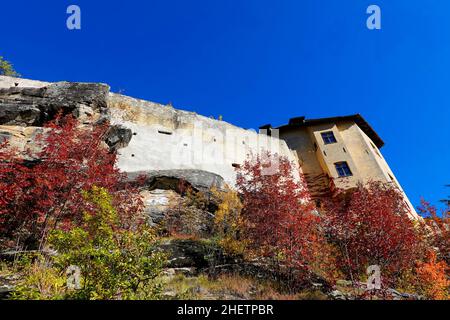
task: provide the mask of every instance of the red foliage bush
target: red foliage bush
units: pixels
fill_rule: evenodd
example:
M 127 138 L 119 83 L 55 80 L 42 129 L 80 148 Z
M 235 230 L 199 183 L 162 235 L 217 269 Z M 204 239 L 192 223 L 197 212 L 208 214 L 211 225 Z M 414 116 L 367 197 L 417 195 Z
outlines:
M 110 151 L 102 141 L 108 129 L 108 124 L 82 128 L 72 116 L 59 117 L 45 125 L 44 132 L 36 138 L 41 150 L 34 154 L 28 150 L 25 154 L 34 161 L 25 160 L 24 154 L 8 147 L 7 143 L 0 144 L 0 232 L 2 237 L 13 241 L 14 245 L 35 248 L 44 244 L 48 232 L 55 228 L 68 228 L 80 222 L 88 204 L 83 200 L 82 191 L 89 191 L 94 185 L 108 190 L 112 196 L 121 218 L 130 228 L 135 221 L 136 214 L 142 206 L 142 202 L 135 187 L 126 181 L 126 176 L 115 167 L 116 155 Z
M 314 207 L 311 202 L 309 195 L 302 177 L 294 177 L 292 164 L 284 157 L 268 153 L 263 156 L 257 156 L 246 161 L 238 170 L 237 187 L 243 203 L 242 216 L 244 220 L 244 227 L 243 236 L 248 242 L 250 248 L 259 255 L 269 258 L 276 263 L 291 269 L 305 272 L 311 269 L 323 239 L 318 229 L 319 223 L 319 217 L 314 212 Z M 263 170 L 277 161 L 279 169 L 267 175 Z
M 424 218 L 425 222 L 431 231 L 428 238 L 430 241 L 430 245 L 438 249 L 439 256 L 437 257 L 441 260 L 444 260 L 448 265 L 450 262 L 450 208 L 445 208 L 439 216 L 438 213 L 438 209 L 432 205 L 428 202 L 422 199 L 421 204 L 419 208 L 419 212 Z
M 415 262 L 422 254 L 422 244 L 419 226 L 408 218 L 408 208 L 400 191 L 389 184 L 384 184 L 380 182 L 370 182 L 366 185 L 359 184 L 354 190 L 348 191 L 340 190 L 330 199 L 324 200 L 325 222 L 325 229 L 330 241 L 336 245 L 339 250 L 338 260 L 338 267 L 352 280 L 357 281 L 359 276 L 366 273 L 366 268 L 370 265 L 380 265 L 383 282 L 388 285 L 395 281 L 400 273 L 413 267 Z

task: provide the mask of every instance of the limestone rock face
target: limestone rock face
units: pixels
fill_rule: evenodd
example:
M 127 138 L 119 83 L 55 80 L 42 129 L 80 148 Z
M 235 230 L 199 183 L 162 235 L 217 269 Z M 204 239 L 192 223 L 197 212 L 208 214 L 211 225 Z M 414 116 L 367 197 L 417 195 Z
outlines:
M 258 154 L 267 150 L 287 157 L 292 161 L 297 161 L 296 155 L 289 149 L 283 140 L 238 127 L 222 120 L 213 119 L 188 111 L 177 109 L 170 105 L 165 105 L 112 93 L 108 85 L 95 83 L 61 82 L 52 83 L 4 76 L 0 76 L 0 130 L 7 126 L 16 128 L 6 130 L 20 131 L 19 128 L 40 128 L 47 121 L 53 119 L 58 112 L 65 114 L 73 114 L 83 126 L 108 122 L 112 127 L 105 142 L 112 151 L 117 151 L 117 167 L 124 172 L 133 172 L 155 170 L 189 169 L 215 173 L 220 181 L 206 177 L 202 173 L 197 175 L 193 170 L 187 179 L 193 186 L 198 185 L 199 190 L 217 183 L 222 184 L 223 179 L 231 186 L 235 185 L 236 175 L 235 168 L 243 163 L 249 154 Z M 29 131 L 20 142 L 20 137 L 14 135 L 14 144 L 22 146 L 28 143 Z M 11 134 L 0 134 L 0 139 L 10 139 Z
M 213 173 L 200 170 L 180 169 L 178 170 L 164 170 L 144 172 L 139 172 L 128 174 L 129 178 L 133 180 L 140 176 L 145 176 L 145 182 L 141 192 L 145 207 L 145 212 L 148 218 L 148 223 L 152 226 L 159 226 L 166 232 L 175 231 L 185 234 L 194 234 L 198 236 L 211 236 L 214 220 L 214 213 L 218 207 L 217 201 L 211 191 L 212 186 L 221 191 L 225 186 L 223 178 Z
M 22 152 L 27 148 L 32 152 L 36 152 L 39 150 L 39 146 L 34 143 L 37 135 L 43 133 L 43 128 L 38 127 L 6 126 L 0 126 L 0 143 L 7 140 L 12 147 Z
M 132 133 L 131 129 L 129 129 L 121 125 L 114 125 L 109 128 L 105 141 L 108 146 L 109 146 L 110 150 L 115 151 L 128 145 L 132 138 Z
M 145 190 L 140 193 L 144 202 L 145 208 L 145 212 L 148 218 L 149 225 L 154 226 L 161 225 L 166 217 L 167 213 L 173 208 L 174 208 L 182 201 L 180 195 L 172 190 L 168 190 L 156 189 L 151 191 Z
M 51 83 L 42 81 L 14 77 L 6 76 L 0 76 L 0 89 L 3 88 L 17 87 L 38 88 L 39 88 L 47 86 Z
M 178 186 L 181 180 L 185 181 L 185 182 L 197 191 L 208 192 L 213 186 L 221 190 L 225 187 L 224 179 L 220 176 L 214 173 L 202 170 L 194 169 L 175 169 L 173 170 L 157 170 L 134 172 L 128 173 L 129 179 L 134 179 L 140 175 L 146 175 L 146 184 L 150 190 L 157 189 L 165 189 L 178 190 Z
M 79 116 L 95 112 L 102 113 L 106 111 L 109 92 L 109 86 L 104 84 L 88 83 L 79 83 L 60 82 L 37 88 L 19 87 L 0 88 L 0 125 L 29 126 L 42 126 L 43 123 L 51 119 L 60 111 L 66 114 L 72 113 L 76 116 Z
M 118 151 L 119 155 L 128 147 L 137 134 L 133 122 L 115 121 L 114 113 L 118 109 L 113 107 L 118 103 L 132 103 L 135 99 L 123 97 L 120 99 L 110 92 L 109 85 L 95 83 L 59 82 L 51 83 L 0 76 L 0 142 L 8 139 L 9 145 L 23 151 L 37 151 L 36 137 L 45 131 L 42 127 L 46 122 L 53 119 L 57 113 L 72 114 L 79 120 L 81 125 L 86 127 L 108 121 L 110 126 L 104 139 L 105 144 L 114 152 Z M 220 175 L 201 169 L 179 169 L 184 166 L 175 166 L 158 170 L 160 164 L 150 165 L 150 171 L 138 172 L 127 170 L 131 180 L 144 173 L 146 177 L 145 185 L 141 191 L 150 225 L 164 225 L 167 218 L 174 224 L 182 224 L 199 233 L 209 233 L 216 205 L 211 200 L 211 188 L 223 189 L 225 185 L 224 179 Z M 142 110 L 132 104 L 128 112 L 143 111 L 160 123 L 176 121 L 178 113 L 187 113 L 169 107 L 163 108 L 151 103 L 143 102 Z M 198 205 L 193 205 L 181 189 L 182 185 L 206 196 L 207 200 Z M 158 143 L 146 143 L 138 150 L 145 154 L 154 154 L 165 146 Z M 137 139 L 161 135 L 157 132 L 147 132 L 147 135 L 138 135 Z M 167 158 L 159 157 L 158 164 L 166 163 Z M 130 162 L 140 155 L 130 154 Z M 133 117 L 134 122 L 142 117 Z M 185 206 L 184 211 L 179 208 Z M 229 170 L 233 169 L 230 164 Z
M 27 149 L 36 150 L 35 138 L 38 133 L 42 133 L 42 126 L 48 121 L 53 119 L 57 113 L 71 114 L 77 118 L 82 125 L 91 125 L 109 119 L 108 111 L 109 85 L 94 83 L 77 83 L 65 82 L 49 83 L 1 76 L 0 81 L 0 142 L 7 140 L 11 146 L 23 151 Z M 105 141 L 112 151 L 127 146 L 132 136 L 131 130 L 121 126 L 117 125 L 110 128 Z
M 174 267 L 178 268 L 183 267 L 189 267 L 204 268 L 208 266 L 208 263 L 205 257 L 207 254 L 207 249 L 205 245 L 200 242 L 192 240 L 184 239 L 177 239 L 173 240 L 168 240 L 159 245 L 159 249 L 169 254 L 169 267 Z
M 73 115 L 79 120 L 81 125 L 86 127 L 108 121 L 110 126 L 104 139 L 105 145 L 109 147 L 111 151 L 120 153 L 127 148 L 136 133 L 133 123 L 115 122 L 113 114 L 116 110 L 112 107 L 115 95 L 109 92 L 110 88 L 106 84 L 61 82 L 51 83 L 0 76 L 0 142 L 8 140 L 10 146 L 22 151 L 28 150 L 37 151 L 36 137 L 46 131 L 41 127 L 59 112 Z M 207 171 L 193 168 L 185 169 L 175 166 L 166 170 L 153 170 L 142 172 L 128 172 L 131 180 L 142 174 L 147 176 L 145 185 L 141 191 L 146 208 L 146 212 L 151 225 L 163 225 L 168 215 L 176 223 L 188 225 L 192 229 L 202 233 L 209 232 L 215 205 L 210 199 L 210 188 L 224 189 L 225 184 L 224 179 L 220 175 Z M 180 189 L 181 184 L 197 193 L 204 193 L 208 199 L 205 206 L 199 207 L 191 204 Z M 146 111 L 153 115 L 158 121 L 165 122 L 166 117 L 173 120 L 174 112 L 173 108 L 162 109 L 157 107 L 150 108 L 146 102 Z M 148 147 L 141 149 L 143 153 L 154 153 L 162 146 L 158 144 L 148 144 Z M 151 137 L 160 133 L 148 132 Z M 162 157 L 158 161 L 163 164 L 166 160 Z M 181 205 L 186 205 L 185 211 L 180 210 Z M 136 107 L 132 107 L 132 111 L 141 110 Z M 129 160 L 133 159 L 134 153 Z M 152 166 L 157 169 L 158 165 Z

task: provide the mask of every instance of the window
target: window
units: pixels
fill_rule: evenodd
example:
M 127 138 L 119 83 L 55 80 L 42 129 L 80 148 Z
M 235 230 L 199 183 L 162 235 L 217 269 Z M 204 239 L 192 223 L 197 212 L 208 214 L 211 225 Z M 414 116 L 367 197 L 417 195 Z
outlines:
M 335 163 L 336 170 L 340 178 L 341 177 L 345 177 L 352 176 L 352 173 L 347 163 L 348 162 L 337 162 L 339 163 Z
M 380 153 L 379 152 L 377 147 L 371 142 L 370 143 L 371 145 L 377 155 L 381 158 L 382 158 Z
M 388 175 L 392 183 L 399 189 L 401 189 L 400 185 L 396 182 L 393 176 L 389 173 L 388 174 Z
M 333 132 L 331 131 L 327 131 L 329 132 L 325 132 L 321 133 L 323 140 L 325 144 L 329 144 L 336 143 L 337 141 L 335 137 Z
M 394 182 L 395 182 L 395 181 L 392 175 L 388 173 L 388 175 L 391 181 Z

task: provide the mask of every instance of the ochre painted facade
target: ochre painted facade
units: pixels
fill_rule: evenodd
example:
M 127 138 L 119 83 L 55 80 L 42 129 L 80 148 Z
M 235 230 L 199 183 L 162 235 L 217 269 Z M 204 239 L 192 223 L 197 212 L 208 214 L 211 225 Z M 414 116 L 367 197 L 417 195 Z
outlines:
M 410 209 L 412 218 L 417 219 L 419 217 L 383 156 L 380 149 L 384 143 L 359 114 L 354 116 L 330 118 L 326 119 L 305 120 L 303 117 L 292 119 L 288 125 L 271 129 L 272 133 L 275 129 L 280 138 L 286 141 L 288 147 L 296 153 L 302 171 L 306 178 L 310 192 L 318 194 L 332 183 L 337 187 L 346 189 L 354 187 L 360 182 L 364 183 L 371 180 L 391 183 L 401 190 Z M 350 175 L 344 177 L 339 174 L 335 164 L 345 163 L 351 171 Z M 321 133 L 334 136 L 335 141 L 326 143 Z

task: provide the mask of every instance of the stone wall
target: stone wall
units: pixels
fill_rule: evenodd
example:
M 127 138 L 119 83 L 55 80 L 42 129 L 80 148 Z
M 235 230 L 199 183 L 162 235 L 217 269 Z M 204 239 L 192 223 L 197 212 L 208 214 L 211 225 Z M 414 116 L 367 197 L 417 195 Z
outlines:
M 155 170 L 194 169 L 208 171 L 222 176 L 228 184 L 233 185 L 235 181 L 235 167 L 241 165 L 249 154 L 256 154 L 266 150 L 288 157 L 292 161 L 296 162 L 296 158 L 283 140 L 256 133 L 255 131 L 242 129 L 226 122 L 205 117 L 194 113 L 176 109 L 171 106 L 163 105 L 110 93 L 109 102 L 112 124 L 119 124 L 132 130 L 133 136 L 128 146 L 119 150 L 119 159 L 118 164 L 121 169 L 128 172 Z
M 267 150 L 287 157 L 297 163 L 297 158 L 283 140 L 240 128 L 223 121 L 216 120 L 168 106 L 111 93 L 108 86 L 103 84 L 62 82 L 54 83 L 0 76 L 0 135 L 10 139 L 12 144 L 21 148 L 33 143 L 32 138 L 44 121 L 60 110 L 73 114 L 86 124 L 107 117 L 113 126 L 107 143 L 113 149 L 118 150 L 118 167 L 128 173 L 162 170 L 201 170 L 219 175 L 232 187 L 235 182 L 235 168 L 242 164 L 249 154 L 256 154 Z M 277 169 L 275 165 L 271 169 Z

